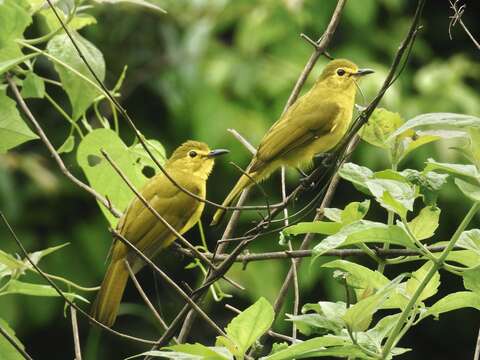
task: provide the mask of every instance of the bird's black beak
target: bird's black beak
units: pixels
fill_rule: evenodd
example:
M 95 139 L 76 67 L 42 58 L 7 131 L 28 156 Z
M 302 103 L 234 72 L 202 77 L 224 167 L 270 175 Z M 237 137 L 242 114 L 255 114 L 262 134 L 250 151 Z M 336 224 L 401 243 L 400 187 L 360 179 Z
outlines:
M 374 70 L 366 68 L 364 69 L 358 69 L 357 72 L 352 74 L 352 75 L 360 77 L 366 75 L 374 73 Z
M 223 149 L 214 149 L 209 152 L 207 156 L 209 158 L 214 158 L 219 156 L 222 155 L 229 153 L 229 150 Z

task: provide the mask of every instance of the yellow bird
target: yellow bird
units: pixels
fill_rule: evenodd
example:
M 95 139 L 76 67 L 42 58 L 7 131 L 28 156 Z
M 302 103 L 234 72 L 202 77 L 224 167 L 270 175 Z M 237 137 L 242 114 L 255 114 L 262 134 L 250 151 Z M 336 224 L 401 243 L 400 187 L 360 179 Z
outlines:
M 199 221 L 204 208 L 204 203 L 192 197 L 181 190 L 175 185 L 161 172 L 148 181 L 140 191 L 143 196 L 156 211 L 174 228 L 181 234 L 185 233 Z M 101 286 L 91 312 L 93 317 L 100 322 L 111 327 L 115 321 L 118 310 L 129 275 L 125 262 L 127 260 L 135 273 L 143 267 L 144 263 L 136 254 L 120 241 L 115 241 L 111 250 L 111 259 Z M 214 165 L 214 157 L 224 154 L 229 150 L 219 149 L 210 151 L 206 144 L 194 141 L 188 141 L 178 147 L 165 164 L 165 170 L 178 184 L 202 198 L 206 198 L 206 183 L 209 175 Z M 175 234 L 153 215 L 151 211 L 136 197 L 131 202 L 118 224 L 117 230 L 121 234 L 149 258 L 153 258 L 162 250 L 170 245 L 176 238 Z
M 353 62 L 343 59 L 336 59 L 327 64 L 322 73 L 312 88 L 295 102 L 279 120 L 273 124 L 261 141 L 256 154 L 246 170 L 247 176 L 243 174 L 221 205 L 228 206 L 246 188 L 252 185 L 252 180 L 259 182 L 269 177 L 272 172 L 282 166 L 301 166 L 310 162 L 315 154 L 327 152 L 336 146 L 346 133 L 351 122 L 356 92 L 356 79 L 374 72 L 369 69 L 359 69 Z M 211 225 L 216 225 L 221 219 L 225 211 L 218 208 L 213 218 Z

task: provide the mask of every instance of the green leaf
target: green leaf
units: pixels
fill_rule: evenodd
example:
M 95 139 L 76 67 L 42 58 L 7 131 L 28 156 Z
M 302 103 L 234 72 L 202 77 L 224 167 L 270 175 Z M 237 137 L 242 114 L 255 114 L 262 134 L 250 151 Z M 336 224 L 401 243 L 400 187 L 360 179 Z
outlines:
M 312 222 L 304 222 L 293 225 L 283 230 L 282 233 L 285 236 L 304 234 L 311 233 L 315 233 L 328 235 L 337 233 L 341 229 L 342 225 L 340 223 L 320 221 L 314 221 Z
M 142 172 L 143 167 L 140 156 L 125 145 L 115 132 L 109 129 L 95 129 L 82 139 L 77 150 L 77 161 L 84 172 L 91 186 L 102 195 L 107 196 L 112 203 L 117 209 L 122 210 L 126 208 L 134 196 L 134 194 L 99 151 L 103 148 L 138 190 L 148 179 Z M 114 226 L 118 220 L 106 209 L 101 204 L 100 206 L 103 212 L 108 221 Z
M 70 21 L 68 25 L 69 30 L 79 30 L 87 26 L 92 25 L 97 23 L 96 19 L 92 16 L 84 13 L 80 13 L 75 15 Z M 48 31 L 53 32 L 62 28 L 61 24 L 53 11 L 49 8 L 46 9 L 39 12 L 43 19 Z M 61 10 L 57 6 L 56 8 L 59 15 L 63 22 L 67 22 L 67 15 Z
M 7 340 L 6 340 L 4 336 L 0 336 L 0 353 L 2 356 L 2 360 L 23 360 L 24 358 L 22 354 Z M 16 336 L 14 330 L 10 327 L 6 321 L 0 318 L 0 327 L 9 334 L 12 339 L 14 340 L 18 347 L 25 350 L 24 346 Z
M 22 6 L 22 1 L 14 0 L 4 0 L 0 2 L 0 22 L 1 26 L 0 37 L 0 62 L 8 61 L 14 58 L 18 58 L 23 55 L 19 46 L 14 40 L 23 38 L 23 33 L 27 27 L 32 21 L 31 17 L 28 13 L 24 6 Z
M 344 179 L 350 182 L 358 189 L 364 193 L 370 194 L 369 190 L 364 183 L 373 177 L 373 172 L 369 168 L 365 167 L 352 163 L 346 163 L 339 169 L 339 175 Z
M 45 93 L 45 85 L 43 80 L 33 72 L 29 72 L 23 81 L 22 89 L 21 94 L 23 98 L 43 98 Z
M 447 312 L 459 309 L 470 307 L 475 309 L 480 310 L 480 294 L 478 293 L 467 291 L 459 291 L 461 292 L 452 293 L 447 295 L 438 301 L 427 310 L 421 317 L 424 318 L 431 315 L 437 317 L 441 314 Z
M 435 234 L 435 231 L 438 227 L 439 223 L 439 219 L 441 211 L 439 207 L 425 206 L 415 218 L 408 223 L 410 229 L 417 240 L 422 240 L 427 239 L 431 237 Z
M 477 255 L 480 255 L 480 230 L 478 229 L 470 229 L 472 230 L 465 231 L 461 234 L 456 244 L 457 247 L 463 248 L 465 249 L 474 251 Z
M 382 223 L 360 220 L 344 227 L 337 233 L 327 237 L 317 245 L 313 249 L 317 257 L 328 251 L 342 246 L 346 246 L 361 243 L 371 243 L 369 242 L 395 244 L 407 247 L 408 248 L 414 248 L 413 244 L 408 236 L 402 228 L 396 225 L 386 225 Z
M 369 120 L 361 129 L 360 136 L 363 140 L 375 146 L 387 149 L 391 146 L 386 141 L 389 136 L 405 122 L 398 113 L 391 112 L 383 108 L 377 108 L 372 114 Z
M 480 127 L 480 118 L 471 115 L 467 115 L 452 113 L 427 113 L 415 117 L 409 120 L 390 135 L 389 140 L 390 141 L 400 134 L 410 129 L 423 130 L 427 130 L 432 129 L 437 130 L 449 130 L 468 129 L 472 127 Z
M 417 190 L 408 183 L 394 180 L 384 179 L 370 179 L 372 180 L 367 180 L 365 184 L 381 206 L 396 213 L 402 217 L 406 217 L 407 211 L 412 211 L 414 202 L 417 195 Z
M 406 284 L 406 292 L 411 296 L 413 295 L 419 286 L 423 281 L 425 277 L 432 267 L 433 263 L 429 261 L 424 264 L 421 268 L 412 273 L 412 276 L 408 280 Z M 418 298 L 419 302 L 424 300 L 436 294 L 438 290 L 440 283 L 440 275 L 437 270 L 430 280 Z
M 29 254 L 29 258 L 36 264 L 38 264 L 40 260 L 44 257 L 53 253 L 69 245 L 69 243 L 65 243 L 60 245 L 52 247 L 51 247 L 38 251 Z M 27 259 L 23 260 L 30 268 L 31 266 L 30 261 L 29 263 Z
M 58 297 L 60 296 L 54 288 L 48 285 L 44 285 L 29 283 L 24 282 L 16 280 L 9 280 L 8 285 L 0 295 L 19 294 L 32 296 L 51 297 Z M 77 294 L 68 292 L 64 292 L 64 295 L 71 300 L 76 299 L 89 303 L 85 298 Z
M 64 153 L 68 153 L 72 151 L 74 149 L 75 145 L 75 138 L 73 135 L 69 135 L 63 144 L 57 149 L 57 153 L 59 154 Z
M 423 202 L 427 205 L 431 206 L 435 206 L 438 195 L 438 192 L 442 187 L 447 182 L 448 174 L 443 174 L 437 173 L 433 171 L 425 171 L 421 172 L 411 169 L 406 169 L 400 173 L 405 177 L 405 179 L 413 184 L 418 186 L 423 197 Z
M 71 103 L 72 109 L 72 117 L 75 121 L 82 116 L 96 97 L 101 93 L 89 83 L 57 62 L 55 62 L 54 67 L 58 74 Z M 95 82 L 94 78 L 81 58 L 71 41 L 66 34 L 61 34 L 52 38 L 47 45 L 47 50 L 50 54 L 88 78 Z M 105 75 L 105 63 L 102 53 L 91 43 L 76 32 L 72 30 L 71 34 L 75 42 L 99 79 L 103 82 Z
M 472 291 L 478 293 L 476 294 L 480 294 L 480 266 L 476 266 L 475 268 L 466 270 L 462 272 L 462 275 L 465 288 Z
M 12 68 L 26 61 L 31 58 L 35 57 L 39 54 L 35 53 L 31 53 L 27 55 L 21 55 L 17 57 L 13 58 L 8 58 L 7 60 L 1 61 L 0 62 L 0 75 L 7 72 L 8 71 Z M 1 55 L 1 51 L 0 49 L 0 53 Z
M 322 354 L 316 353 L 324 350 L 328 350 L 329 347 L 334 347 L 339 346 L 350 345 L 349 341 L 343 338 L 338 337 L 329 335 L 326 336 L 310 339 L 303 342 L 294 344 L 288 347 L 287 349 L 279 351 L 273 354 L 265 357 L 260 358 L 263 360 L 290 360 L 296 358 L 307 358 L 314 354 L 313 358 Z M 330 356 L 327 354 L 323 356 Z
M 362 290 L 364 289 L 377 290 L 384 287 L 389 283 L 389 279 L 379 272 L 370 269 L 364 266 L 345 260 L 335 260 L 323 264 L 322 267 L 341 270 L 347 273 L 346 280 L 348 285 L 353 288 Z
M 341 215 L 343 211 L 343 210 L 336 208 L 324 208 L 323 215 L 328 219 L 334 222 L 338 222 L 341 223 Z
M 480 186 L 477 182 L 477 184 L 473 184 L 469 182 L 463 180 L 459 178 L 455 178 L 454 182 L 464 195 L 474 202 L 479 202 L 480 200 Z
M 14 272 L 20 270 L 24 268 L 24 263 L 20 260 L 17 259 L 11 255 L 7 253 L 0 250 L 0 278 L 4 277 L 5 276 L 9 276 Z
M 432 159 L 428 159 L 426 164 L 425 171 L 438 170 L 444 171 L 454 175 L 460 176 L 468 178 L 478 179 L 480 178 L 480 174 L 475 166 L 473 165 L 454 164 L 448 163 L 439 163 Z
M 353 331 L 363 331 L 368 328 L 371 322 L 373 314 L 386 302 L 389 297 L 391 297 L 403 278 L 405 276 L 400 275 L 385 286 L 377 291 L 374 295 L 369 296 L 361 300 L 352 306 L 348 308 L 343 318 L 349 328 Z
M 141 143 L 139 143 L 129 148 L 131 152 L 135 154 L 139 155 L 140 163 L 145 166 L 150 166 L 156 170 L 157 166 L 145 149 Z M 166 152 L 164 147 L 159 141 L 155 140 L 146 140 L 147 146 L 157 160 L 162 164 L 166 161 Z
M 293 315 L 287 314 L 288 320 L 294 322 L 300 332 L 307 336 L 314 334 L 322 335 L 328 332 L 339 334 L 344 327 L 344 323 L 342 317 L 346 310 L 346 304 L 343 302 L 321 302 L 314 304 L 306 304 L 302 309 L 302 315 Z M 312 310 L 317 313 L 305 313 Z
M 369 209 L 370 204 L 370 200 L 366 200 L 362 202 L 353 202 L 347 205 L 341 214 L 341 221 L 343 225 L 347 225 L 356 221 L 363 219 L 366 215 Z
M 193 344 L 182 344 L 165 347 L 164 349 L 170 350 L 177 353 L 181 353 L 185 354 L 194 355 L 199 358 L 203 360 L 227 360 L 232 357 L 227 357 L 222 355 L 215 350 L 215 348 L 208 347 L 198 343 Z
M 441 139 L 442 137 L 435 135 L 427 135 L 429 134 L 419 135 L 418 133 L 413 137 L 406 137 L 401 140 L 401 153 L 397 156 L 398 158 L 397 163 L 403 160 L 409 154 L 418 148 L 429 143 L 436 141 Z
M 272 306 L 265 298 L 261 297 L 259 300 L 235 317 L 228 325 L 225 330 L 226 331 L 227 339 L 232 342 L 235 348 L 233 350 L 229 349 L 235 356 L 242 356 L 255 342 L 262 335 L 271 327 L 274 319 L 274 311 Z M 226 339 L 223 337 L 217 337 L 220 338 Z
M 6 91 L 0 89 L 0 110 L 1 108 L 0 117 L 0 154 L 25 142 L 38 138 L 38 136 L 32 132 L 19 115 L 15 102 L 6 95 Z
M 100 4 L 105 3 L 115 4 L 124 3 L 130 3 L 132 4 L 141 6 L 158 11 L 163 13 L 167 13 L 165 10 L 158 6 L 152 3 L 145 0 L 93 0 Z

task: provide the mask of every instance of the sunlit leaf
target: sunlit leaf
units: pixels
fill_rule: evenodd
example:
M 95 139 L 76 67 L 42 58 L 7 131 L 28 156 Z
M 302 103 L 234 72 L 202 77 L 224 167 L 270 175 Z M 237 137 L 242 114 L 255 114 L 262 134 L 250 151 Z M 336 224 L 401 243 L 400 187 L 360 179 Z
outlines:
M 55 69 L 59 75 L 63 86 L 69 98 L 72 108 L 72 118 L 76 120 L 83 115 L 96 97 L 100 95 L 99 91 L 89 83 L 62 65 L 57 62 L 54 62 Z M 95 79 L 79 55 L 72 42 L 66 34 L 59 34 L 52 38 L 47 45 L 47 50 L 50 54 L 88 78 L 95 82 Z M 102 53 L 91 43 L 76 32 L 72 30 L 71 34 L 75 42 L 99 79 L 103 82 L 105 75 L 105 62 Z
M 43 80 L 37 75 L 33 72 L 29 72 L 23 81 L 21 94 L 23 98 L 43 98 L 45 93 L 45 85 Z
M 234 349 L 229 349 L 234 355 L 243 355 L 255 342 L 262 335 L 269 329 L 273 322 L 274 318 L 274 313 L 273 308 L 269 302 L 264 298 L 260 298 L 259 300 L 235 317 L 228 325 L 225 330 L 227 337 L 217 337 L 217 343 L 219 338 L 231 341 L 234 346 Z
M 62 145 L 57 149 L 57 153 L 61 154 L 62 153 L 68 153 L 72 151 L 74 149 L 75 145 L 75 138 L 73 135 L 69 135 Z
M 25 7 L 25 2 L 17 0 L 4 0 L 0 2 L 0 22 L 1 26 L 0 37 L 0 62 L 9 61 L 15 58 L 19 58 L 23 55 L 20 48 L 14 40 L 23 38 L 23 33 L 27 27 L 32 21 L 31 17 Z
M 439 219 L 441 211 L 439 207 L 425 206 L 420 212 L 417 216 L 408 223 L 410 229 L 417 240 L 422 240 L 427 239 L 431 237 L 435 234 L 435 231 L 438 227 L 439 223 Z
M 107 3 L 111 4 L 128 3 L 141 6 L 165 13 L 166 13 L 166 11 L 160 7 L 154 4 L 150 1 L 142 0 L 93 0 L 99 3 Z
M 52 286 L 48 285 L 43 285 L 31 283 L 24 282 L 16 280 L 11 280 L 1 294 L 2 296 L 10 294 L 19 294 L 32 296 L 51 297 L 58 297 L 60 296 L 57 292 Z M 71 300 L 76 299 L 80 300 L 84 302 L 89 303 L 85 298 L 77 294 L 68 292 L 64 292 L 64 295 Z
M 433 263 L 431 262 L 426 262 L 421 268 L 412 273 L 406 284 L 406 291 L 411 297 L 415 292 L 419 286 L 424 280 L 427 274 L 431 270 Z M 422 301 L 432 296 L 437 293 L 440 282 L 440 275 L 437 270 L 421 293 L 417 300 L 418 301 Z
M 400 245 L 409 248 L 414 248 L 413 244 L 403 229 L 395 225 L 387 225 L 382 223 L 360 220 L 344 227 L 337 233 L 327 237 L 314 247 L 313 251 L 318 257 L 328 251 L 342 246 L 346 246 L 361 243 L 369 243 L 373 242 L 380 243 L 387 243 Z
M 447 312 L 459 309 L 470 307 L 475 309 L 480 310 L 480 293 L 478 293 L 467 291 L 461 291 L 446 295 L 430 307 L 421 317 L 426 317 L 431 315 L 437 317 L 441 314 Z
M 465 231 L 461 234 L 456 244 L 456 246 L 464 249 L 471 250 L 480 255 L 480 230 L 478 229 L 470 229 L 472 230 Z
M 0 353 L 2 357 L 2 360 L 21 360 L 25 359 L 23 355 L 3 336 L 0 336 Z M 16 337 L 15 332 L 8 324 L 8 323 L 0 317 L 0 326 L 15 342 L 19 348 L 25 350 L 24 346 L 18 338 Z
M 21 118 L 14 101 L 7 96 L 5 90 L 0 90 L 0 107 L 1 111 L 0 116 L 0 154 L 25 142 L 38 138 L 37 134 L 34 134 Z
M 480 178 L 480 174 L 474 165 L 469 165 L 445 163 L 439 163 L 432 159 L 428 159 L 426 164 L 425 171 L 438 170 L 447 172 L 454 175 L 477 179 Z
M 476 266 L 475 268 L 466 270 L 462 272 L 462 275 L 464 283 L 465 288 L 472 291 L 477 292 L 475 293 L 480 294 L 480 266 Z
M 479 202 L 480 200 L 480 185 L 479 183 L 475 184 L 465 181 L 459 178 L 456 178 L 454 182 L 464 195 L 466 196 L 470 199 L 475 202 Z
M 362 128 L 360 134 L 361 138 L 372 145 L 383 148 L 389 148 L 390 144 L 386 142 L 389 136 L 402 125 L 405 121 L 401 118 L 400 114 L 389 111 L 383 108 L 376 108 L 366 124 Z
M 353 331 L 363 331 L 369 327 L 373 314 L 380 309 L 383 304 L 393 293 L 403 278 L 403 275 L 400 275 L 374 294 L 359 301 L 355 304 L 348 308 L 343 318 L 349 328 Z

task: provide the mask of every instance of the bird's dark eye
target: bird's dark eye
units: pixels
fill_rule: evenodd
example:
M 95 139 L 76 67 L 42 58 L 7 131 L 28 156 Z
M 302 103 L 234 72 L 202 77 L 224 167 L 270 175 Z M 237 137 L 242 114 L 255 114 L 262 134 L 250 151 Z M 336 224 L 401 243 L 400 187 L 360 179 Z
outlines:
M 197 153 L 196 152 L 192 150 L 193 151 L 191 151 L 187 154 L 192 158 L 196 157 L 197 155 Z
M 337 75 L 342 76 L 346 73 L 344 69 L 340 68 L 338 69 L 337 70 Z

